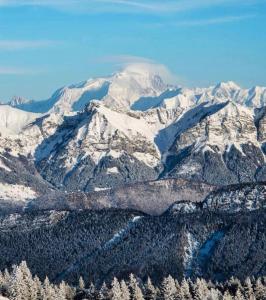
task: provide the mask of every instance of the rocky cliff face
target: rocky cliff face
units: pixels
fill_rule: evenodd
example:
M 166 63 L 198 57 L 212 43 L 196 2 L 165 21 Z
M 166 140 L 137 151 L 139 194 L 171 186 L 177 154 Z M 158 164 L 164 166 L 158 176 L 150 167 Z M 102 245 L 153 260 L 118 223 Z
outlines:
M 257 127 L 254 115 L 253 110 L 244 107 L 232 102 L 228 102 L 217 105 L 207 106 L 203 105 L 192 114 L 190 110 L 187 115 L 183 115 L 179 121 L 181 130 L 177 134 L 176 139 L 166 154 L 166 159 L 164 176 L 189 178 L 198 180 L 201 179 L 210 183 L 219 185 L 243 182 L 261 181 L 264 177 L 265 159 L 263 149 L 264 136 L 263 118 L 262 116 Z

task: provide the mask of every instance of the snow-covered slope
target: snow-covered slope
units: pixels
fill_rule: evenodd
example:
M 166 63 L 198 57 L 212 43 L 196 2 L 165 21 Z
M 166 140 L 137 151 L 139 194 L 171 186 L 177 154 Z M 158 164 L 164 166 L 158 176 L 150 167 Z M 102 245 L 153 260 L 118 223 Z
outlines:
M 31 113 L 27 112 L 14 108 L 13 108 L 8 105 L 0 105 L 0 133 L 2 136 L 15 135 L 20 133 L 25 127 L 26 126 L 35 120 L 39 117 L 39 114 Z
M 227 103 L 208 105 L 202 105 L 199 110 L 191 110 L 181 116 L 178 122 L 178 128 L 175 142 L 173 144 L 165 154 L 165 171 L 164 176 L 181 177 L 200 180 L 205 180 L 214 184 L 224 184 L 265 180 L 265 165 L 264 142 L 264 126 L 258 127 L 255 122 L 254 111 L 251 109 L 232 102 L 225 102 Z M 263 136 L 259 141 L 258 136 Z
M 154 137 L 168 124 L 175 114 L 165 116 L 165 111 L 157 110 L 145 113 L 139 112 L 126 112 L 119 110 L 110 109 L 104 103 L 93 101 L 84 112 L 65 118 L 64 121 L 51 136 L 43 141 L 36 150 L 35 154 L 40 170 L 48 180 L 59 186 L 63 184 L 71 188 L 79 187 L 87 190 L 111 187 L 119 184 L 150 179 L 156 179 L 161 168 L 161 154 L 157 146 L 154 141 Z M 109 170 L 117 170 L 113 173 Z
M 102 78 L 91 79 L 81 83 L 64 87 L 55 92 L 50 99 L 42 101 L 32 101 L 28 102 L 12 101 L 11 105 L 16 106 L 27 111 L 42 113 L 52 112 L 61 113 L 67 113 L 73 111 L 80 111 L 92 100 L 102 100 L 107 106 L 112 107 L 128 109 L 137 101 L 143 97 L 157 97 L 167 90 L 168 86 L 163 81 L 152 66 L 147 64 L 134 64 L 128 66 L 123 70 L 111 76 Z M 152 99 L 149 107 L 153 106 Z
M 49 100 L 38 102 L 16 100 L 12 103 L 27 110 L 43 112 L 40 114 L 29 113 L 6 105 L 0 106 L 1 153 L 7 150 L 14 156 L 25 155 L 32 155 L 39 171 L 45 179 L 58 188 L 62 189 L 91 191 L 109 188 L 127 183 L 170 177 L 182 177 L 199 180 L 204 180 L 213 184 L 232 183 L 247 181 L 266 180 L 266 167 L 265 163 L 266 137 L 265 88 L 243 89 L 233 82 L 223 82 L 211 87 L 190 89 L 165 84 L 155 68 L 142 64 L 129 66 L 112 76 L 94 79 L 59 89 Z

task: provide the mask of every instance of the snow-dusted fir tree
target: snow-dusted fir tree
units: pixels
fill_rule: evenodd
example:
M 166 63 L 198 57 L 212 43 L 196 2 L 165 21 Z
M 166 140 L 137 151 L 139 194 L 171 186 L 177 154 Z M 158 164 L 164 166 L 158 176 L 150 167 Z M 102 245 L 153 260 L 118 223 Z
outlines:
M 196 300 L 207 299 L 209 292 L 209 291 L 205 280 L 197 278 L 195 284 L 193 286 L 193 291 L 194 297 L 192 298 Z
M 155 300 L 157 296 L 157 292 L 156 289 L 151 280 L 149 276 L 145 285 L 145 299 L 150 300 Z
M 182 300 L 188 300 L 192 299 L 192 296 L 190 292 L 190 288 L 188 283 L 186 279 L 184 278 L 181 283 L 180 290 L 181 288 L 181 296 Z
M 141 288 L 140 289 L 139 284 L 136 278 L 133 274 L 130 274 L 130 277 L 129 284 L 131 292 L 131 296 L 132 300 L 144 300 L 144 298 Z
M 241 288 L 238 288 L 235 295 L 234 300 L 245 300 L 245 298 L 240 289 Z
M 39 276 L 35 276 L 33 280 L 34 281 L 34 285 L 37 293 L 37 298 L 38 300 L 43 298 L 40 297 L 42 297 L 43 287 L 41 282 L 39 278 L 37 277 Z
M 37 294 L 38 292 L 36 287 L 30 270 L 27 265 L 26 261 L 22 261 L 22 262 L 19 266 L 20 270 L 21 269 L 23 276 L 23 280 L 25 285 L 28 292 L 29 297 L 28 300 L 37 300 Z
M 13 267 L 13 271 L 10 277 L 9 284 L 9 291 L 10 299 L 23 300 L 37 300 L 37 289 L 35 286 L 35 284 L 30 271 L 27 266 L 26 262 L 24 260 L 19 266 L 15 266 Z
M 222 299 L 222 295 L 220 291 L 214 288 L 211 288 L 208 293 L 208 295 L 206 299 L 207 300 L 218 300 Z
M 120 284 L 121 288 L 121 292 L 122 298 L 124 300 L 130 300 L 130 292 L 128 287 L 125 281 L 123 279 Z
M 111 285 L 111 294 L 112 298 L 110 299 L 115 300 L 122 300 L 123 298 L 122 299 L 122 294 L 120 284 L 117 278 L 115 277 L 112 282 Z
M 79 287 L 80 289 L 84 289 L 85 287 L 85 283 L 82 276 L 80 276 L 79 279 Z
M 56 292 L 53 285 L 50 282 L 48 278 L 49 277 L 46 277 L 43 284 L 42 295 L 42 299 L 45 300 L 52 300 L 56 299 Z
M 172 277 L 172 276 L 169 275 L 168 277 L 164 278 L 163 282 L 162 283 L 162 293 L 163 299 L 168 300 L 175 300 L 175 299 L 177 295 L 177 291 L 175 281 Z
M 27 299 L 27 296 L 26 291 L 24 292 L 25 287 L 23 281 L 23 275 L 19 267 L 14 265 L 12 273 L 10 277 L 8 288 L 9 294 L 9 298 L 12 300 L 22 300 Z
M 222 300 L 233 300 L 233 298 L 230 293 L 229 290 L 226 290 L 223 295 Z
M 105 300 L 111 298 L 109 297 L 110 293 L 110 292 L 105 282 L 104 282 L 101 287 L 99 293 L 99 300 Z
M 256 300 L 265 300 L 266 290 L 266 286 L 264 285 L 263 284 L 261 278 L 259 278 L 256 280 L 255 287 L 255 296 Z
M 55 292 L 56 290 L 57 300 L 66 300 L 67 298 L 67 286 L 65 282 L 63 281 L 59 284 L 60 285 L 56 287 Z
M 244 292 L 243 292 L 245 299 L 254 300 L 255 300 L 255 294 L 254 296 L 253 286 L 250 278 L 249 277 L 247 278 L 246 279 L 244 283 L 244 287 L 243 285 Z
M 91 299 L 97 299 L 98 295 L 97 291 L 94 284 L 92 283 L 91 283 L 88 290 L 88 298 Z

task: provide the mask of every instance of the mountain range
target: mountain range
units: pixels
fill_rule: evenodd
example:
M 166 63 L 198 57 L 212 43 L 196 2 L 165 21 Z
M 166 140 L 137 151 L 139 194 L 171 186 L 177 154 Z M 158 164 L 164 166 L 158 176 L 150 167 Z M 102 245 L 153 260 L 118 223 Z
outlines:
M 207 88 L 185 88 L 164 83 L 163 79 L 147 64 L 129 66 L 123 70 L 108 77 L 91 79 L 84 82 L 59 89 L 49 99 L 42 101 L 27 100 L 21 97 L 17 97 L 7 104 L 0 106 L 0 151 L 1 187 L 0 200 L 10 200 L 10 190 L 15 188 L 21 192 L 16 200 L 28 201 L 53 191 L 79 192 L 92 193 L 144 182 L 172 178 L 180 178 L 218 186 L 241 183 L 266 181 L 266 88 L 258 87 L 243 89 L 233 82 L 223 82 Z M 27 168 L 28 163 L 40 179 L 32 178 Z M 16 175 L 18 161 L 23 170 Z

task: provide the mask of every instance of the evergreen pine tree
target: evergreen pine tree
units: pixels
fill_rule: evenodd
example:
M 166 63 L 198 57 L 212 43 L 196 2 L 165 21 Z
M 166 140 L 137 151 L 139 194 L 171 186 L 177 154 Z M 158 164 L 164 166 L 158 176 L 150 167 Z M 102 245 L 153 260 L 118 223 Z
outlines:
M 212 288 L 211 288 L 208 293 L 208 295 L 206 299 L 209 300 L 218 300 L 222 299 L 221 293 L 220 293 L 218 289 Z
M 245 300 L 245 299 L 240 289 L 241 288 L 238 288 L 235 295 L 234 300 Z
M 42 295 L 42 299 L 45 300 L 52 300 L 56 299 L 56 292 L 52 284 L 50 284 L 50 282 L 48 278 L 49 277 L 46 277 L 43 284 Z
M 30 272 L 25 262 L 22 262 L 19 266 L 15 266 L 13 267 L 13 271 L 10 278 L 9 287 L 9 295 L 11 300 L 15 299 L 16 300 L 36 300 L 37 298 L 37 293 L 34 288 L 34 284 L 31 273 Z
M 168 300 L 175 300 L 175 299 L 177 295 L 177 291 L 174 279 L 169 275 L 168 277 L 164 278 L 163 282 L 162 283 L 162 293 L 163 299 Z
M 4 275 L 4 279 L 6 283 L 7 285 L 9 281 L 11 277 L 11 276 L 8 270 L 6 268 L 4 271 L 3 277 Z
M 197 300 L 206 299 L 209 292 L 206 282 L 204 279 L 201 279 L 197 278 L 195 284 L 193 286 L 193 292 L 194 296 L 193 299 Z
M 244 283 L 243 289 L 244 291 L 244 295 L 245 299 L 251 300 L 255 300 L 255 297 L 253 289 L 252 283 L 249 277 L 247 278 L 246 279 Z
M 85 283 L 82 276 L 80 276 L 79 279 L 79 287 L 80 289 L 84 289 L 85 287 Z
M 233 298 L 230 293 L 229 290 L 226 290 L 223 295 L 223 298 L 221 299 L 226 300 L 233 300 Z
M 102 285 L 102 286 L 99 292 L 99 299 L 102 300 L 106 300 L 110 298 L 109 295 L 110 293 L 108 288 L 105 282 Z
M 145 285 L 145 299 L 150 300 L 155 300 L 157 296 L 157 292 L 156 289 L 152 283 L 152 281 L 151 280 L 149 276 Z
M 23 276 L 21 271 L 19 267 L 13 266 L 13 270 L 11 275 L 10 277 L 8 289 L 9 293 L 9 296 L 10 300 L 22 300 L 26 299 L 23 294 L 24 285 L 23 282 Z
M 240 289 L 241 291 L 242 287 L 241 282 L 236 278 L 235 277 L 231 277 L 229 281 L 228 282 L 228 287 L 231 295 L 235 295 L 238 289 Z
M 181 298 L 184 300 L 188 300 L 192 299 L 192 296 L 190 292 L 190 288 L 188 283 L 186 279 L 184 278 L 181 283 L 181 287 L 180 285 L 181 291 Z
M 263 285 L 261 278 L 259 278 L 256 280 L 255 287 L 255 296 L 256 300 L 265 300 L 266 296 L 265 297 L 266 293 L 266 286 Z
M 28 267 L 26 261 L 22 261 L 19 267 L 21 270 L 23 276 L 23 280 L 25 287 L 25 294 L 29 295 L 28 296 L 28 300 L 37 300 L 37 291 L 31 272 Z
M 121 288 L 121 295 L 123 300 L 130 300 L 130 292 L 128 287 L 125 281 L 123 279 L 120 284 Z
M 142 291 L 139 286 L 139 284 L 136 278 L 133 274 L 130 274 L 130 278 L 129 285 L 130 287 L 132 300 L 142 300 L 142 299 L 144 300 L 144 297 Z
M 177 291 L 176 296 L 176 300 L 183 300 L 182 295 L 181 287 L 178 281 L 176 279 L 175 281 L 176 289 Z
M 67 292 L 67 287 L 64 281 L 63 281 L 59 284 L 60 285 L 56 287 L 57 300 L 66 300 Z
M 87 298 L 90 300 L 94 300 L 97 299 L 98 295 L 97 296 L 97 291 L 93 283 L 91 283 L 89 287 L 88 292 Z
M 33 280 L 34 282 L 34 284 L 36 291 L 37 300 L 41 300 L 42 298 L 42 284 L 38 277 L 39 276 L 35 276 Z
M 110 299 L 115 300 L 123 300 L 122 295 L 120 284 L 117 278 L 115 277 L 112 282 L 111 285 L 111 292 L 112 298 Z

